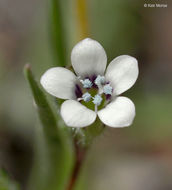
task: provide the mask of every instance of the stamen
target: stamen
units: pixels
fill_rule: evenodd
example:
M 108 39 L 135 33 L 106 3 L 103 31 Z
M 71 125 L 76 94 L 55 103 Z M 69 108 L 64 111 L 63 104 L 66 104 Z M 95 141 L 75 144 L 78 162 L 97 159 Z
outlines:
M 111 84 L 106 84 L 103 88 L 103 92 L 107 95 L 112 95 L 112 92 L 113 88 L 109 85 Z
M 86 93 L 82 95 L 82 97 L 85 102 L 89 102 L 92 97 L 90 93 L 86 92 Z
M 83 88 L 91 88 L 93 84 L 92 83 L 89 79 L 84 79 L 86 80 L 81 80 L 79 81 L 83 84 Z
M 98 106 L 100 105 L 103 99 L 102 98 L 98 93 L 96 96 L 95 94 L 95 97 L 93 99 L 93 103 Z
M 105 77 L 103 76 L 98 75 L 96 79 L 95 80 L 95 84 L 98 86 L 103 85 L 105 82 Z
M 93 79 L 93 80 L 89 78 L 85 78 L 83 81 L 79 76 L 78 79 L 82 84 L 83 85 L 81 89 L 84 88 L 88 89 L 83 91 L 90 91 L 88 92 L 86 92 L 77 98 L 77 99 L 79 102 L 82 101 L 87 102 L 92 101 L 94 103 L 95 107 L 95 112 L 99 111 L 98 110 L 98 106 L 100 106 L 103 100 L 102 95 L 103 93 L 107 99 L 107 96 L 109 96 L 111 97 L 113 90 L 113 89 L 109 83 L 106 83 L 105 77 L 100 75 L 99 75 Z M 88 90 L 93 87 L 94 88 L 96 88 L 97 94 L 93 96 L 89 92 L 92 92 L 91 90 Z M 94 93 L 94 90 L 93 92 Z M 91 100 L 92 99 L 94 100 Z

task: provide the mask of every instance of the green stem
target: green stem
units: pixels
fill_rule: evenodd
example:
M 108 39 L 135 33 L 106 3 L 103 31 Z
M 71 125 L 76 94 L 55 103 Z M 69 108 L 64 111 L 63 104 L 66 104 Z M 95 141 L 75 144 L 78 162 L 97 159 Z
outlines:
M 62 15 L 61 5 L 60 4 L 60 0 L 50 0 L 50 23 L 51 43 L 53 48 L 55 59 L 55 65 L 60 66 L 65 66 L 67 65 L 66 60 L 66 47 L 65 36 L 64 23 Z

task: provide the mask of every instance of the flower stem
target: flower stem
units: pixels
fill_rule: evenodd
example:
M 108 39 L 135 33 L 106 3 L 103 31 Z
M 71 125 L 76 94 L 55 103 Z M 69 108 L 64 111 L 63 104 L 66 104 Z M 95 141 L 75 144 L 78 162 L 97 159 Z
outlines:
M 75 148 L 76 158 L 74 166 L 71 177 L 69 183 L 67 190 L 74 190 L 75 184 L 76 186 L 76 182 L 79 176 L 82 166 L 83 162 L 85 158 L 86 148 L 82 147 L 83 146 L 77 145 L 79 144 L 75 142 Z

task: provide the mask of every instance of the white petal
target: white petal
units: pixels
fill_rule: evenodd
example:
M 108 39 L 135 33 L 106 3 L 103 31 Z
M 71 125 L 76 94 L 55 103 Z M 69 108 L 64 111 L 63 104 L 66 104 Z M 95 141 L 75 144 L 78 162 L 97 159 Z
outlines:
M 130 99 L 120 96 L 122 97 L 118 97 L 109 104 L 103 109 L 99 111 L 98 110 L 98 115 L 100 119 L 104 124 L 109 126 L 112 127 L 126 127 L 132 124 L 133 120 L 135 116 L 135 107 L 133 103 Z
M 75 83 L 77 79 L 75 75 L 70 71 L 62 67 L 55 67 L 46 71 L 42 76 L 40 82 L 47 92 L 56 97 L 63 99 L 75 99 L 75 92 L 74 94 L 75 88 Z
M 71 61 L 74 69 L 77 75 L 80 76 L 84 77 L 86 76 L 95 75 L 100 74 L 98 75 L 103 75 L 106 67 L 107 61 L 107 57 L 105 51 L 101 45 L 97 41 L 87 38 L 77 44 L 73 49 L 71 55 Z
M 61 109 L 61 115 L 66 125 L 70 127 L 84 127 L 88 126 L 94 122 L 96 118 L 96 113 L 93 111 L 87 108 L 80 103 L 74 100 L 67 100 L 62 104 Z
M 118 57 L 113 60 L 112 61 L 107 68 L 106 75 L 105 75 L 107 80 L 109 81 L 113 88 L 114 89 L 113 92 L 115 95 L 118 95 L 129 89 L 132 85 L 133 86 L 138 77 L 138 72 L 139 74 L 138 68 L 138 64 L 137 60 L 133 57 L 127 55 L 123 55 Z

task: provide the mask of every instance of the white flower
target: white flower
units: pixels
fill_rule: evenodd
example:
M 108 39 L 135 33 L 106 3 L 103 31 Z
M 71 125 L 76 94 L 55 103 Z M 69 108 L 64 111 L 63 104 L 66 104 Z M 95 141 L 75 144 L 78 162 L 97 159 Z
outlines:
M 98 114 L 99 119 L 106 125 L 113 127 L 125 127 L 131 125 L 135 116 L 135 107 L 132 101 L 125 97 L 119 95 L 129 89 L 135 82 L 138 76 L 138 63 L 136 59 L 127 55 L 120 56 L 111 61 L 106 70 L 107 61 L 107 57 L 104 49 L 97 41 L 87 38 L 78 43 L 73 49 L 71 55 L 71 59 L 72 65 L 76 74 L 62 67 L 57 67 L 51 68 L 45 72 L 41 78 L 41 83 L 47 92 L 58 98 L 67 99 L 61 106 L 60 112 L 63 119 L 67 126 L 74 127 L 83 127 L 91 125 L 95 120 Z

